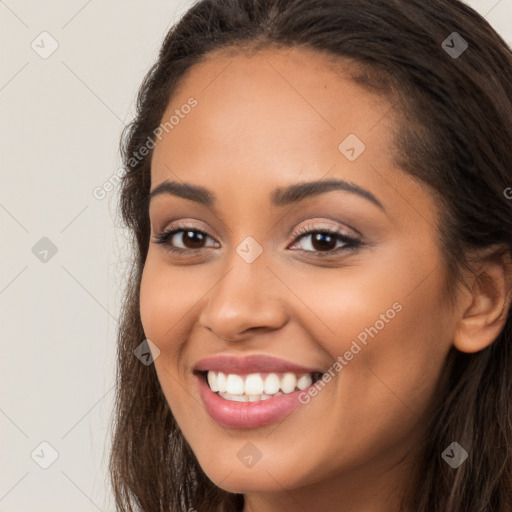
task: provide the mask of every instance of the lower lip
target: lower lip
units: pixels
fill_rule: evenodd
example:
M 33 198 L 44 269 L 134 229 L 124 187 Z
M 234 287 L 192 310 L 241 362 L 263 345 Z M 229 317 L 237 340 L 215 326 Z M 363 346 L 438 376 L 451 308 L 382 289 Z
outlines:
M 300 405 L 302 405 L 298 398 L 301 393 L 307 392 L 309 388 L 291 393 L 268 399 L 255 402 L 242 402 L 232 401 L 224 399 L 211 390 L 205 380 L 204 375 L 196 375 L 199 381 L 199 389 L 202 400 L 208 413 L 216 422 L 225 427 L 244 428 L 252 428 L 267 425 L 277 421 L 289 414 Z

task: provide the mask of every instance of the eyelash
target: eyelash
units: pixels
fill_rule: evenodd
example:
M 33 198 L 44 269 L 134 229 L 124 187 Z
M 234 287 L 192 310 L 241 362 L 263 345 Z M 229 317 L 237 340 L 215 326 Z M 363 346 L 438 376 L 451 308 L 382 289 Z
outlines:
M 293 233 L 294 239 L 292 245 L 301 239 L 307 236 L 320 233 L 324 235 L 333 236 L 339 241 L 343 242 L 345 245 L 336 249 L 332 249 L 328 251 L 322 251 L 300 250 L 306 253 L 313 253 L 319 257 L 325 257 L 334 256 L 341 252 L 350 251 L 354 251 L 362 246 L 364 243 L 357 239 L 348 236 L 333 228 L 321 228 L 309 226 L 304 226 Z M 182 225 L 178 225 L 171 229 L 154 236 L 154 243 L 166 246 L 165 248 L 172 253 L 183 255 L 185 253 L 193 253 L 204 248 L 192 249 L 185 249 L 175 248 L 168 242 L 174 235 L 181 232 L 190 232 L 199 233 L 207 237 L 211 238 L 208 234 L 192 226 Z

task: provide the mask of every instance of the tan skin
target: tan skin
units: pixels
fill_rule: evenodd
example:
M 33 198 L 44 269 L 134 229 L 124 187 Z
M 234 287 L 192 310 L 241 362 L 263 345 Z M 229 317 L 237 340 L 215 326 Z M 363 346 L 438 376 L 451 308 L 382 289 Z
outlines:
M 150 205 L 151 239 L 141 285 L 141 316 L 146 336 L 162 351 L 154 363 L 166 398 L 183 433 L 208 477 L 223 490 L 245 494 L 245 512 L 275 512 L 290 511 L 397 512 L 405 478 L 415 467 L 412 460 L 445 358 L 452 345 L 464 352 L 476 352 L 490 345 L 505 325 L 506 276 L 502 260 L 489 258 L 478 267 L 485 285 L 467 275 L 468 289 L 460 286 L 455 307 L 450 309 L 445 288 L 444 260 L 435 237 L 439 219 L 436 200 L 425 187 L 394 166 L 391 157 L 393 118 L 388 101 L 355 84 L 320 55 L 304 50 L 271 50 L 248 54 L 212 56 L 191 70 L 167 109 L 165 120 L 193 95 L 198 101 L 197 107 L 157 143 L 152 160 L 151 189 L 168 179 L 207 187 L 217 198 L 216 213 L 196 202 L 169 194 L 155 196 Z M 397 301 L 404 307 L 307 405 L 302 405 L 278 423 L 251 429 L 224 428 L 215 422 L 203 408 L 192 368 L 202 358 L 218 354 L 269 355 L 326 371 L 350 346 L 359 333 L 376 322 Z M 271 206 L 272 191 L 295 183 L 330 178 L 344 179 L 369 191 L 383 204 L 384 211 L 366 198 L 336 189 L 284 207 Z M 364 243 L 356 251 L 341 250 L 345 243 L 335 240 L 325 248 L 312 242 L 314 235 L 292 236 L 303 225 L 315 234 L 329 226 Z M 209 235 L 202 242 L 178 232 L 168 243 L 190 252 L 177 256 L 153 241 L 156 234 L 175 225 L 178 220 Z M 339 143 L 353 132 L 367 147 L 353 163 L 338 150 Z M 250 235 L 263 247 L 263 253 L 249 265 L 235 250 Z M 236 453 L 249 441 L 261 451 L 263 457 L 250 469 L 240 462 Z M 332 257 L 316 255 L 331 249 Z

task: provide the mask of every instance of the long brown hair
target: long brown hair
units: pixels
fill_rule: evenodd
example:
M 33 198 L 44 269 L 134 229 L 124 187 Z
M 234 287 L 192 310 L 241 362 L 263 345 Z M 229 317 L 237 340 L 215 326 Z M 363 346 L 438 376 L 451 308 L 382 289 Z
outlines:
M 512 184 L 512 54 L 504 41 L 477 12 L 455 0 L 201 0 L 192 6 L 166 36 L 155 64 L 149 70 L 139 90 L 136 117 L 123 133 L 121 149 L 125 169 L 120 196 L 120 209 L 123 221 L 133 235 L 134 265 L 128 278 L 118 338 L 118 367 L 113 440 L 109 469 L 118 511 L 170 512 L 196 510 L 200 512 L 241 511 L 244 495 L 225 492 L 208 479 L 178 428 L 158 382 L 154 365 L 143 365 L 134 355 L 134 350 L 145 338 L 139 311 L 139 289 L 150 238 L 148 210 L 151 151 L 141 159 L 139 151 L 153 136 L 177 87 L 189 69 L 215 51 L 231 50 L 240 51 L 274 46 L 308 48 L 321 53 L 332 61 L 355 63 L 354 81 L 388 97 L 400 121 L 395 138 L 395 162 L 401 169 L 423 181 L 436 195 L 444 212 L 438 236 L 443 251 L 449 294 L 467 262 L 468 250 L 495 246 L 512 255 L 512 195 L 505 192 Z M 412 482 L 407 507 L 416 512 L 504 512 L 512 510 L 512 320 L 510 310 L 503 331 L 489 347 L 471 355 L 452 349 L 447 359 L 419 464 L 421 480 Z M 440 454 L 455 440 L 470 454 L 467 461 L 455 470 L 445 463 Z M 469 45 L 461 55 L 450 54 L 444 41 L 454 48 L 453 36 L 462 38 Z

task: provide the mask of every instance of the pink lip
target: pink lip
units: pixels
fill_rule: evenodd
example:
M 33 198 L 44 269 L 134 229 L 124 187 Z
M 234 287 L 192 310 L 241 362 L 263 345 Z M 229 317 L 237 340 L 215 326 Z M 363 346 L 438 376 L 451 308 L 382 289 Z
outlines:
M 267 356 L 257 356 L 259 355 L 241 357 L 232 355 L 221 355 L 202 359 L 195 365 L 194 370 L 203 372 L 210 370 L 227 373 L 235 373 L 241 375 L 262 372 L 290 372 L 298 374 L 319 372 L 324 373 L 320 369 L 308 368 L 280 359 Z
M 244 428 L 255 428 L 275 422 L 290 413 L 302 403 L 298 400 L 300 393 L 307 393 L 309 387 L 302 391 L 298 391 L 265 400 L 254 402 L 242 402 L 230 401 L 222 398 L 210 389 L 206 382 L 203 374 L 196 374 L 199 385 L 199 392 L 208 413 L 216 422 L 225 427 Z

